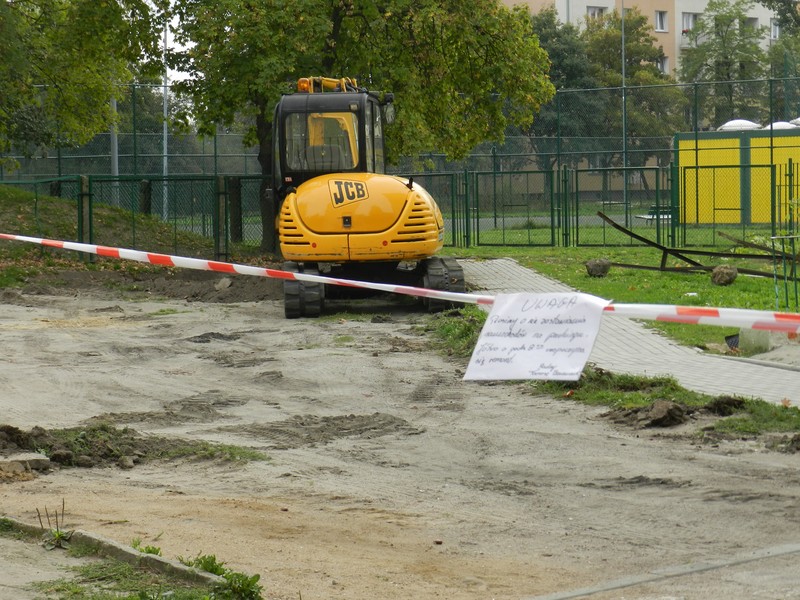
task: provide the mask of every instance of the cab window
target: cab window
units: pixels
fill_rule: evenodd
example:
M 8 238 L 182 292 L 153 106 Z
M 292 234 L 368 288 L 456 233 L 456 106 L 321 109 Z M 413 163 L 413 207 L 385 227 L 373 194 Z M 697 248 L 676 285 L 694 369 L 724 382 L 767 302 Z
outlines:
M 285 159 L 288 169 L 298 171 L 334 172 L 340 170 L 350 170 L 358 166 L 358 115 L 348 112 L 318 113 L 292 113 L 287 116 L 285 123 Z

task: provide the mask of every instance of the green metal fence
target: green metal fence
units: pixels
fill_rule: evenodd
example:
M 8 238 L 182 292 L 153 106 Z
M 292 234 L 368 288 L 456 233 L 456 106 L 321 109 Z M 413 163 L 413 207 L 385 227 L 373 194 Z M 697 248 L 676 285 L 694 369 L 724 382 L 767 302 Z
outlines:
M 460 247 L 487 245 L 526 246 L 584 246 L 639 245 L 644 243 L 609 224 L 608 219 L 641 237 L 666 246 L 705 246 L 730 245 L 719 233 L 743 240 L 794 234 L 797 230 L 798 164 L 780 165 L 716 165 L 673 167 L 584 168 L 555 171 L 485 171 L 453 173 L 417 173 L 409 175 L 436 198 L 446 222 L 446 245 Z M 191 252 L 213 254 L 216 259 L 230 254 L 231 244 L 259 248 L 263 235 L 262 207 L 270 180 L 257 176 L 226 176 L 183 175 L 168 177 L 125 177 L 91 176 L 7 182 L 30 190 L 37 196 L 57 196 L 75 203 L 75 239 L 94 243 L 177 253 L 197 245 L 188 236 L 192 235 L 208 240 L 208 244 Z M 169 234 L 154 240 L 141 236 L 141 223 L 152 219 L 168 225 Z M 114 207 L 99 217 L 93 207 L 101 205 Z M 44 235 L 44 231 L 25 231 L 33 235 Z

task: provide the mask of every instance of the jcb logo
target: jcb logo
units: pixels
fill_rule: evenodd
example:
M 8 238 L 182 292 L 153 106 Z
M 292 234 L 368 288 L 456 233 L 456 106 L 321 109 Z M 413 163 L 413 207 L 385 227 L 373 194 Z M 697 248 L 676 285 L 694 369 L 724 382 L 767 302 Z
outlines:
M 335 207 L 339 207 L 347 203 L 368 199 L 368 194 L 366 183 L 360 181 L 338 180 L 329 180 L 329 187 L 332 200 Z

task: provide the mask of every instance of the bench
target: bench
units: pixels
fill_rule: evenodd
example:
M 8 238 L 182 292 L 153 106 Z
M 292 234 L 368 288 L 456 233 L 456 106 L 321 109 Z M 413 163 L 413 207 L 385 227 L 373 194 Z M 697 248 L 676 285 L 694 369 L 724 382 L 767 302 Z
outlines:
M 654 221 L 665 221 L 669 222 L 671 219 L 671 207 L 667 206 L 662 206 L 652 205 L 647 214 L 634 215 L 634 218 L 644 220 L 646 224 L 650 224 Z

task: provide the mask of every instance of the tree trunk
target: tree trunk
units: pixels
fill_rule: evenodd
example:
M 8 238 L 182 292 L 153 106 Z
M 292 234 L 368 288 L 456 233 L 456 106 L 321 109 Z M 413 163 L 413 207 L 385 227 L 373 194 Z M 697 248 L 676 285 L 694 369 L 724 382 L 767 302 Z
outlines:
M 272 188 L 272 137 L 271 120 L 267 115 L 267 104 L 264 100 L 260 105 L 256 120 L 257 135 L 259 142 L 258 160 L 261 167 L 262 178 L 259 195 L 262 230 L 261 251 L 267 253 L 274 253 L 278 251 L 276 224 L 276 217 L 278 209 L 276 205 L 277 197 L 275 192 Z

